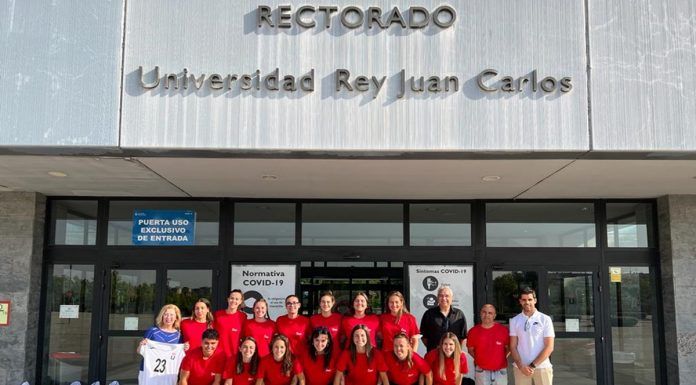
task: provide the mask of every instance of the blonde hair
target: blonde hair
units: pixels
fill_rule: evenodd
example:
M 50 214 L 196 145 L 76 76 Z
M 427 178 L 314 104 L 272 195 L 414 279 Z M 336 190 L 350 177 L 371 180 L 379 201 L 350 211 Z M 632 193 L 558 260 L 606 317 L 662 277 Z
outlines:
M 442 345 L 445 339 L 450 339 L 454 342 L 455 348 L 452 356 L 453 362 L 453 366 L 455 378 L 455 383 L 458 383 L 459 378 L 461 377 L 460 368 L 460 361 L 462 352 L 460 343 L 457 337 L 454 333 L 448 332 L 441 338 L 438 348 L 439 354 L 439 375 L 442 379 L 446 379 L 445 366 L 445 360 L 446 358 L 442 349 Z
M 398 312 L 396 318 L 395 323 L 399 323 L 403 314 L 405 313 L 408 314 L 409 312 L 406 307 L 405 303 L 405 299 L 403 295 L 400 291 L 391 291 L 387 296 L 387 306 L 388 308 L 390 298 L 395 296 L 401 300 L 401 308 Z
M 397 339 L 403 339 L 405 340 L 408 347 L 409 351 L 405 360 L 407 363 L 409 368 L 413 368 L 413 349 L 410 343 L 410 339 L 409 338 L 405 333 L 401 332 L 397 334 L 396 334 L 393 339 L 394 343 Z M 396 354 L 394 350 L 392 353 L 397 361 L 399 361 L 398 356 L 397 358 Z M 395 342 L 393 346 L 396 346 Z
M 172 309 L 174 310 L 176 318 L 173 326 L 176 330 L 180 329 L 181 316 L 181 312 L 177 305 L 171 304 L 167 304 L 162 307 L 157 316 L 155 320 L 156 325 L 161 328 L 163 325 L 163 316 L 166 311 Z

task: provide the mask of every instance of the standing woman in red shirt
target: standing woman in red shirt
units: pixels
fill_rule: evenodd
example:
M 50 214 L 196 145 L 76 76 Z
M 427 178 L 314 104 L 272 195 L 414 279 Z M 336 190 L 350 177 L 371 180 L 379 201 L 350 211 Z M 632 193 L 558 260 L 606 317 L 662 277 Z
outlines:
M 273 335 L 277 333 L 275 322 L 271 320 L 268 314 L 268 305 L 266 299 L 260 298 L 253 304 L 253 310 L 254 318 L 245 322 L 243 332 L 243 336 L 246 337 L 251 336 L 257 341 L 257 349 L 260 359 L 270 354 L 270 343 Z
M 384 352 L 384 358 L 388 369 L 387 373 L 390 385 L 432 385 L 432 373 L 429 364 L 415 352 L 413 351 L 409 337 L 405 334 L 400 333 L 393 338 L 392 343 L 393 348 L 392 352 Z
M 426 354 L 425 359 L 429 364 L 433 374 L 433 385 L 461 385 L 463 377 L 468 371 L 466 356 L 462 352 L 458 337 L 454 333 L 448 332 L 441 339 L 438 348 L 432 350 Z
M 242 335 L 244 324 L 247 320 L 247 315 L 244 311 L 243 296 L 242 290 L 235 289 L 229 292 L 227 300 L 228 306 L 226 309 L 215 311 L 213 327 L 219 332 L 220 336 L 219 349 L 225 352 L 225 357 L 232 357 L 237 354 L 240 339 Z
M 319 308 L 320 312 L 310 317 L 310 326 L 312 330 L 322 327 L 326 328 L 331 336 L 332 348 L 332 354 L 336 359 L 340 356 L 341 348 L 341 322 L 343 317 L 341 314 L 333 312 L 333 310 L 335 303 L 335 297 L 331 291 L 324 291 L 320 297 Z
M 301 304 L 298 297 L 293 294 L 286 297 L 285 304 L 287 310 L 287 314 L 277 318 L 276 322 L 276 326 L 279 333 L 289 338 L 291 351 L 295 355 L 299 355 L 303 353 L 307 346 L 307 339 L 311 331 L 309 318 L 299 314 Z
M 338 357 L 334 355 L 332 347 L 333 340 L 328 329 L 324 327 L 320 327 L 313 330 L 308 348 L 305 353 L 300 357 L 300 361 L 305 377 L 306 385 L 329 385 L 333 384 L 335 373 L 336 372 L 335 365 Z
M 255 340 L 251 337 L 246 337 L 241 342 L 236 357 L 229 359 L 224 372 L 225 385 L 254 385 L 256 380 L 256 375 L 258 371 L 259 361 Z
M 211 312 L 211 305 L 208 299 L 203 298 L 199 298 L 194 304 L 191 317 L 183 320 L 180 325 L 183 342 L 188 345 L 188 349 L 194 349 L 201 346 L 202 336 L 203 332 L 213 326 L 213 316 Z
M 300 362 L 295 360 L 290 350 L 290 344 L 288 338 L 281 334 L 277 334 L 273 337 L 271 345 L 272 353 L 261 359 L 258 372 L 256 377 L 257 379 L 256 385 L 291 385 L 305 385 L 305 380 Z
M 407 335 L 412 351 L 417 351 L 420 334 L 415 317 L 409 313 L 405 306 L 405 300 L 403 294 L 398 291 L 391 291 L 387 297 L 387 305 L 390 312 L 380 315 L 380 330 L 382 338 L 382 350 L 385 354 L 393 352 L 393 341 L 395 336 L 399 334 Z
M 356 325 L 349 335 L 350 339 L 349 349 L 343 351 L 341 356 L 336 366 L 336 374 L 334 380 L 334 385 L 376 385 L 379 383 L 388 385 L 388 379 L 386 374 L 387 368 L 382 355 L 380 351 L 372 346 L 370 341 L 369 332 L 365 325 Z
M 357 292 L 353 298 L 351 314 L 343 317 L 342 322 L 342 332 L 346 339 L 344 345 L 346 349 L 352 342 L 350 337 L 354 328 L 358 325 L 365 325 L 370 341 L 372 347 L 377 347 L 376 336 L 379 331 L 380 321 L 379 317 L 373 314 L 367 314 L 369 297 L 363 292 Z

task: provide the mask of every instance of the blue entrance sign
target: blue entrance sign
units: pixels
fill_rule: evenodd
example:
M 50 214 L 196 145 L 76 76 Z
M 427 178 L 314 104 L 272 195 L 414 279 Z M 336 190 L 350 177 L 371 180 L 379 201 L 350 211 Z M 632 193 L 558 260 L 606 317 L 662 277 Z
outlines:
M 135 210 L 133 216 L 132 242 L 134 245 L 153 246 L 164 246 L 193 245 L 195 238 L 195 225 L 196 213 L 191 210 Z

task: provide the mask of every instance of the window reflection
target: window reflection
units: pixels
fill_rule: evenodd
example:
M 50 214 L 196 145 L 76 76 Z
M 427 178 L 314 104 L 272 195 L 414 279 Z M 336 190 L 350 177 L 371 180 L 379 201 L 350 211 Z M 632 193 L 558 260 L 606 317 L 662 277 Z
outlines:
M 97 201 L 81 200 L 56 200 L 51 203 L 51 215 L 52 221 L 51 225 L 52 243 L 58 245 L 96 245 L 96 240 L 97 218 L 98 205 Z
M 410 234 L 410 244 L 414 246 L 471 246 L 471 217 L 469 204 L 412 204 L 409 206 Z
M 496 320 L 502 324 L 509 324 L 509 319 L 520 313 L 520 306 L 518 300 L 519 291 L 524 288 L 529 287 L 537 291 L 539 281 L 537 272 L 531 271 L 492 271 L 493 287 L 493 298 L 490 300 L 497 310 L 497 315 Z
M 554 323 L 554 329 L 558 332 L 590 332 L 594 331 L 593 287 L 591 272 L 549 272 L 548 277 L 550 308 L 550 314 Z
M 653 292 L 652 275 L 648 267 L 610 267 L 610 314 L 612 326 L 612 339 L 614 370 L 614 385 L 645 384 L 655 384 L 654 346 L 653 325 L 656 321 L 653 316 Z
M 652 204 L 644 203 L 607 203 L 606 207 L 607 217 L 607 239 L 608 247 L 652 247 L 654 243 L 653 208 Z
M 318 203 L 316 204 L 302 204 L 302 245 L 351 245 L 374 246 L 398 246 L 403 245 L 403 206 L 399 204 L 341 204 Z
M 489 247 L 596 247 L 594 208 L 592 203 L 535 203 L 486 203 L 486 242 Z
M 258 203 L 239 203 L 235 204 L 234 218 L 234 243 L 238 245 L 295 245 L 295 209 L 296 205 L 293 203 L 270 203 L 260 202 Z

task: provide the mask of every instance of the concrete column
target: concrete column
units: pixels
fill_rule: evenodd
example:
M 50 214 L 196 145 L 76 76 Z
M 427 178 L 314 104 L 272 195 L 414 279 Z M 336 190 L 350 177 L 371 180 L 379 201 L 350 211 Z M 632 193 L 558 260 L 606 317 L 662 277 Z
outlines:
M 662 289 L 665 327 L 665 337 L 668 384 L 693 384 L 696 377 L 696 195 L 674 195 L 658 198 L 658 215 L 661 261 Z
M 14 192 L 0 192 L 0 300 L 11 300 L 10 321 L 9 327 L 0 327 L 0 385 L 18 385 L 25 381 L 35 384 L 36 361 L 38 341 L 38 331 L 40 308 L 41 280 L 45 211 L 45 197 L 36 193 Z

